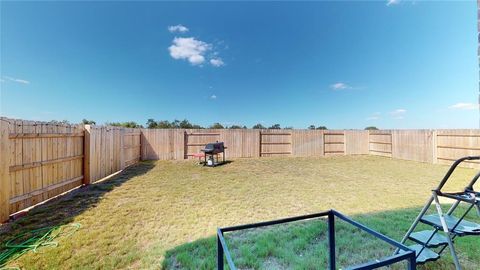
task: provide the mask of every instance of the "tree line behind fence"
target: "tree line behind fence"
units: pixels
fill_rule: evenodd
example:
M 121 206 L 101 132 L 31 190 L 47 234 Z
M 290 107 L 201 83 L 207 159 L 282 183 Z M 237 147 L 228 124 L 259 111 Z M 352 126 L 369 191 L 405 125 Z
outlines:
M 0 118 L 0 221 L 4 221 L 12 214 L 82 185 L 92 183 L 142 160 L 173 160 L 190 159 L 203 148 L 206 143 L 220 141 L 225 143 L 228 158 L 293 157 L 315 157 L 345 155 L 374 155 L 432 163 L 448 164 L 460 157 L 470 155 L 480 155 L 480 130 L 336 130 L 314 129 L 307 130 L 261 129 L 147 129 L 112 126 L 72 125 L 61 123 L 50 123 Z M 466 165 L 472 167 L 480 167 L 479 163 L 472 161 Z

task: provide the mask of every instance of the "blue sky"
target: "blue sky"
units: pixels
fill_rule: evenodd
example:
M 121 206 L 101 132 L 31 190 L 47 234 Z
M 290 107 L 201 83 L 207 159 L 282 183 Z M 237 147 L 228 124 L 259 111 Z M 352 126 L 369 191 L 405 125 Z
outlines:
M 410 2 L 393 0 L 372 2 L 196 2 L 192 3 L 142 2 L 83 2 L 1 2 L 1 115 L 30 120 L 66 120 L 77 122 L 84 118 L 102 123 L 108 121 L 136 121 L 144 125 L 148 118 L 173 120 L 187 118 L 192 122 L 207 126 L 213 123 L 252 125 L 259 122 L 265 125 L 275 124 L 304 128 L 311 124 L 324 125 L 330 128 L 362 128 L 372 125 L 384 128 L 478 128 L 478 78 L 476 12 L 476 2 Z

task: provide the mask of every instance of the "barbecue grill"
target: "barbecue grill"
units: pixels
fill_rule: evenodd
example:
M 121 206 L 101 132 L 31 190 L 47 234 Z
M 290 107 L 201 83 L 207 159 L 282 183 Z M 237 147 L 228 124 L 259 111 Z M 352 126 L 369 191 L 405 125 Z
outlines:
M 204 154 L 204 165 L 213 167 L 217 165 L 221 164 L 218 159 L 218 156 L 221 152 L 223 159 L 222 163 L 226 162 L 225 161 L 225 151 L 226 147 L 225 147 L 223 142 L 216 142 L 214 143 L 208 143 L 205 147 L 205 148 L 200 150 L 205 153 Z M 209 159 L 211 162 L 211 164 L 208 163 Z M 215 162 L 215 157 L 217 157 L 217 159 Z

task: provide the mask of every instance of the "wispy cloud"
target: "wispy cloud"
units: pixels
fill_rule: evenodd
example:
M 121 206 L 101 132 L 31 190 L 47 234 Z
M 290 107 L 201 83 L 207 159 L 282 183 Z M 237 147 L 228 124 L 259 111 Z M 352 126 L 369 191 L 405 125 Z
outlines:
M 214 94 L 210 96 L 210 99 L 217 99 L 217 96 Z
M 210 64 L 216 67 L 219 67 L 224 65 L 224 63 L 222 59 L 220 58 L 213 58 L 211 59 L 210 60 Z
M 388 0 L 386 4 L 388 6 L 396 5 L 400 3 L 400 0 Z
M 353 88 L 349 85 L 345 83 L 341 82 L 336 82 L 338 83 L 331 84 L 330 87 L 331 89 L 336 90 L 352 89 Z
M 169 26 L 168 29 L 169 32 L 174 33 L 184 33 L 189 31 L 190 30 L 186 27 L 180 24 L 173 26 Z
M 449 109 L 458 110 L 475 110 L 479 108 L 479 104 L 469 103 L 465 103 L 459 102 L 461 103 L 452 104 L 454 105 L 449 106 Z
M 404 119 L 407 112 L 407 110 L 403 109 L 397 109 L 395 110 L 390 112 L 389 114 L 391 115 L 393 119 L 397 119 L 399 120 Z
M 15 78 L 8 76 L 3 76 L 3 80 L 2 78 L 1 82 L 9 81 L 22 84 L 29 84 L 30 82 L 26 80 L 17 78 Z
M 365 119 L 371 121 L 375 120 L 379 120 L 381 115 L 381 113 L 380 112 L 376 112 L 374 113 L 370 116 Z
M 407 111 L 404 109 L 397 109 L 396 110 L 389 112 L 393 115 L 400 114 L 405 114 Z
M 365 87 L 361 86 L 354 86 L 344 82 L 338 82 L 331 84 L 329 87 L 334 90 L 336 91 L 345 90 L 356 90 L 365 89 Z

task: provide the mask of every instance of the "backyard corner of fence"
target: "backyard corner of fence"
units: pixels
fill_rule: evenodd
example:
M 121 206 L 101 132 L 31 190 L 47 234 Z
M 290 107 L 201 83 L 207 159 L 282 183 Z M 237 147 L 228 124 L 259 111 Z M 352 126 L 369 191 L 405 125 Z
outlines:
M 85 125 L 67 125 L 2 118 L 0 129 L 0 218 L 0 222 L 8 220 L 10 215 L 85 184 L 93 183 L 130 165 L 134 164 L 140 160 L 140 149 L 141 131 L 137 129 L 130 129 L 115 127 L 101 127 Z
M 85 184 L 93 183 L 142 160 L 176 160 L 191 159 L 208 143 L 219 141 L 225 143 L 227 158 L 298 157 L 316 157 L 346 155 L 373 155 L 431 163 L 450 164 L 461 156 L 480 155 L 480 130 L 380 130 L 376 131 L 354 130 L 293 130 L 219 129 L 139 129 L 105 126 L 81 125 L 67 125 L 1 118 L 0 127 L 0 222 L 6 221 L 12 214 Z M 480 164 L 471 160 L 466 166 L 478 168 Z

